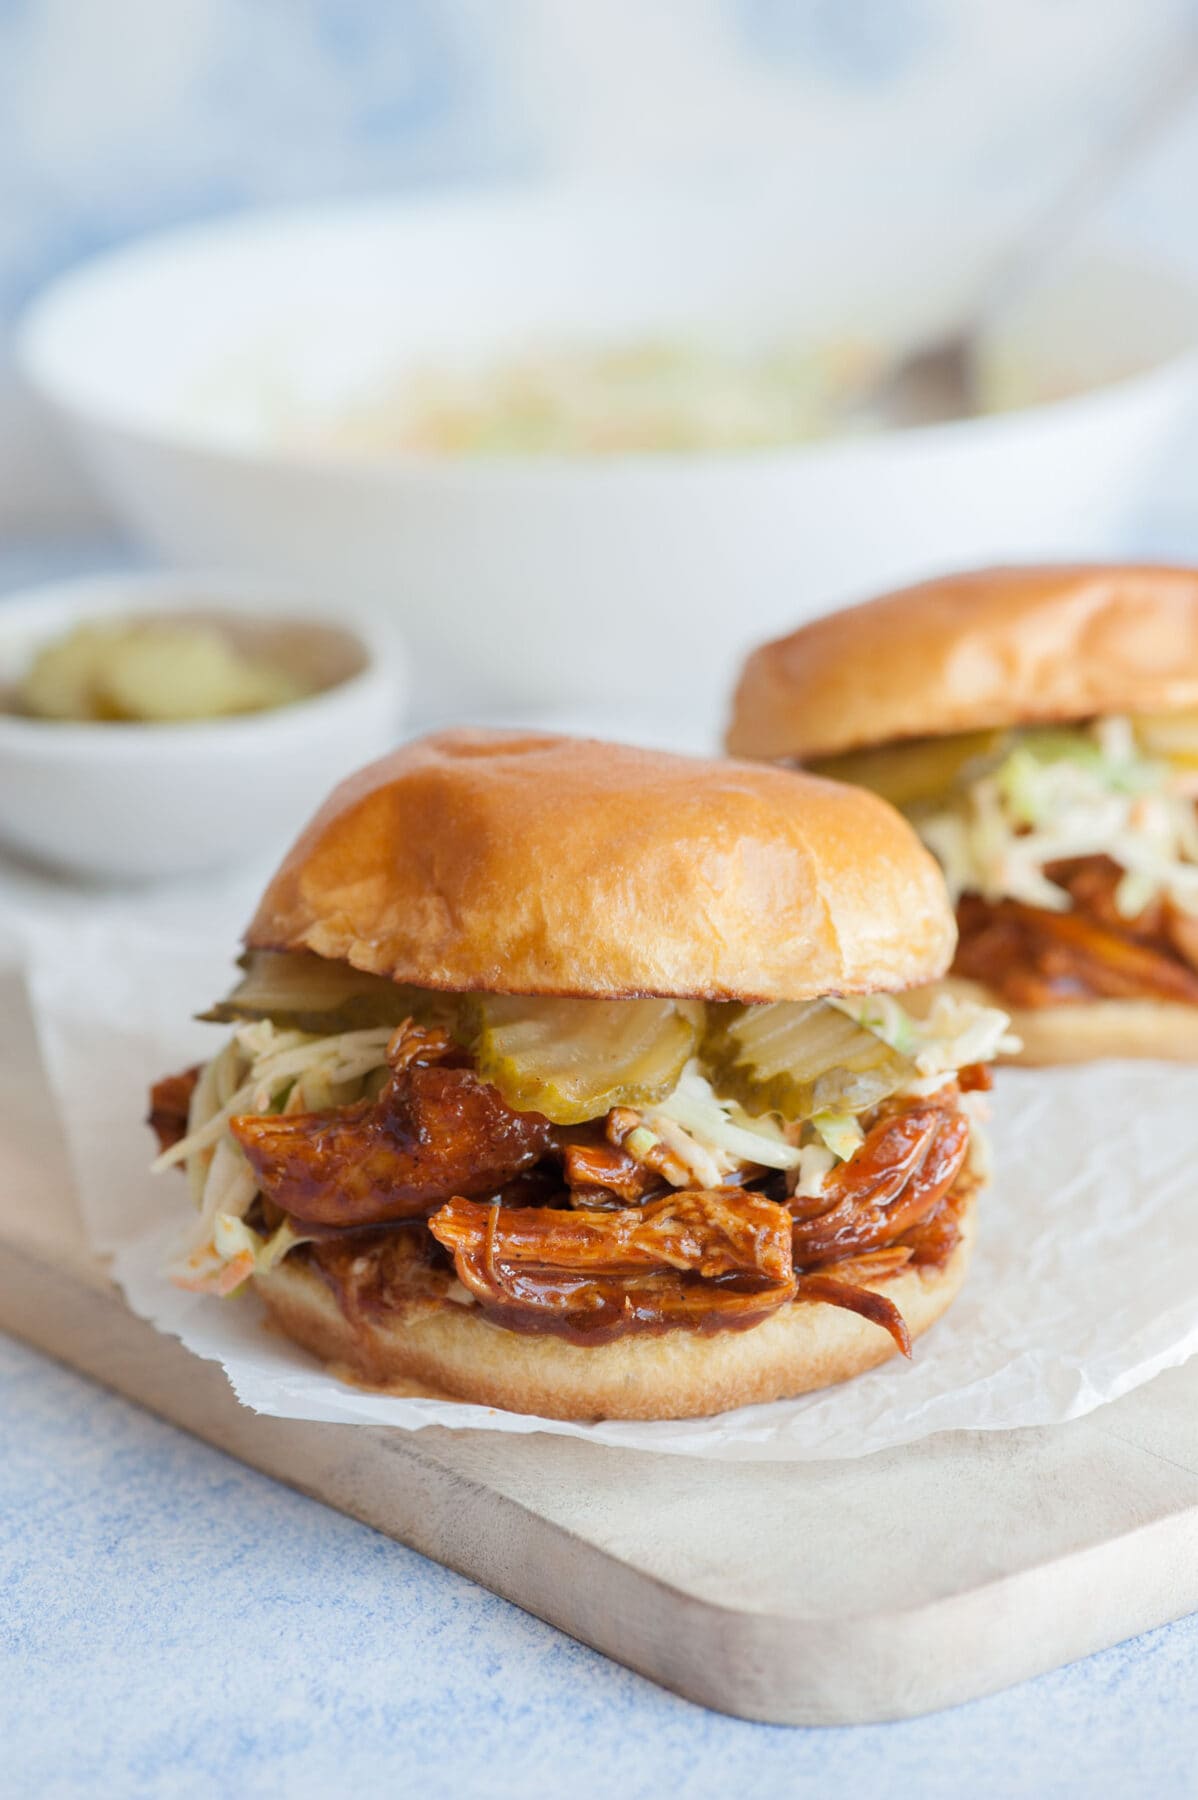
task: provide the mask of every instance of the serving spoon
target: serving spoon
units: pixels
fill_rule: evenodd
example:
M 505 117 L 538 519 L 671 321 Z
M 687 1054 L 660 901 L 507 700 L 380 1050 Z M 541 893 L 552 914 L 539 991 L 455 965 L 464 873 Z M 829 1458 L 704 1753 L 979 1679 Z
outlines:
M 1198 32 L 1192 30 L 1164 85 L 1154 85 L 1111 137 L 1019 239 L 1004 258 L 976 304 L 956 328 L 932 342 L 917 346 L 885 368 L 876 382 L 854 406 L 853 411 L 867 417 L 880 416 L 891 426 L 932 424 L 970 416 L 982 408 L 976 347 L 1002 313 L 1032 288 L 1061 249 L 1075 239 L 1079 229 L 1198 94 Z

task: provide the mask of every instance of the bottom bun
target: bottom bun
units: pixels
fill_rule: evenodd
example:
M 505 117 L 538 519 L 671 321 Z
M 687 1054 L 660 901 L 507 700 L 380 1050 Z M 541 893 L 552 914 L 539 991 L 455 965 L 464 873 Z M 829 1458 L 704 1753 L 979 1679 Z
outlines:
M 1012 1008 L 980 983 L 953 976 L 939 985 L 941 989 L 1006 1010 L 1024 1047 L 1018 1055 L 1001 1058 L 1005 1062 L 1036 1066 L 1114 1058 L 1162 1059 L 1183 1062 L 1198 1062 L 1198 1006 L 1177 1002 L 1105 999 L 1032 1009 Z
M 742 1406 L 800 1395 L 869 1370 L 897 1353 L 887 1331 L 844 1309 L 817 1302 L 791 1302 L 754 1327 L 705 1334 L 678 1327 L 656 1335 L 631 1334 L 590 1348 L 550 1335 L 515 1332 L 489 1322 L 476 1307 L 423 1297 L 355 1325 L 311 1264 L 292 1257 L 255 1282 L 276 1326 L 342 1376 L 369 1386 L 427 1393 L 561 1420 L 670 1419 L 714 1414 Z M 964 1279 L 975 1227 L 972 1198 L 961 1212 L 962 1239 L 943 1268 L 907 1271 L 889 1280 L 867 1284 L 897 1304 L 914 1339 L 928 1329 L 952 1302 Z

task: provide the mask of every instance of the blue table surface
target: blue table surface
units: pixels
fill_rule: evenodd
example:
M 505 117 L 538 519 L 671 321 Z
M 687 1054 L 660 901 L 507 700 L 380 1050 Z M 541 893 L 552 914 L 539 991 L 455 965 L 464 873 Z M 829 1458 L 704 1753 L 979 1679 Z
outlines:
M 529 1800 L 573 1790 L 583 1800 L 680 1793 L 695 1797 L 827 1791 L 977 1800 L 1151 1794 L 1158 1800 L 1198 1794 L 1198 1615 L 997 1696 L 923 1720 L 859 1728 L 796 1730 L 734 1721 L 678 1699 L 422 1557 L 246 1468 L 0 1335 L 0 1800 L 69 1796 L 323 1796 L 380 1793 Z M 102 548 L 51 557 L 35 546 L 0 556 L 0 587 L 106 560 Z M 1153 549 L 1182 551 L 1181 534 L 1159 532 Z
M 581 1797 L 822 1791 L 959 1798 L 1076 1795 L 1192 1796 L 1198 1789 L 1198 1616 L 1007 1692 L 925 1720 L 860 1728 L 799 1730 L 737 1722 L 679 1700 L 421 1556 L 261 1476 L 3 1336 L 0 1340 L 0 1792 L 6 1796 L 311 1796 L 374 1792 L 532 1799 L 573 1789 Z

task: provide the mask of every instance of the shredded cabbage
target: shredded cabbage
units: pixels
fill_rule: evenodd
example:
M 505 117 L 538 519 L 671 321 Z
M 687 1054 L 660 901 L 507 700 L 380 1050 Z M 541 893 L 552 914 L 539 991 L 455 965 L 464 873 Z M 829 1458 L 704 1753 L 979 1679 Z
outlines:
M 799 1166 L 800 1151 L 788 1142 L 780 1126 L 772 1117 L 752 1119 L 733 1101 L 718 1097 L 696 1063 L 692 1061 L 684 1070 L 673 1093 L 666 1100 L 644 1110 L 644 1119 L 669 1144 L 668 1127 L 681 1126 L 703 1149 L 723 1152 L 731 1161 L 730 1165 L 749 1163 L 784 1171 Z
M 170 1274 L 179 1285 L 207 1292 L 231 1294 L 254 1274 L 266 1272 L 305 1239 L 287 1222 L 264 1234 L 246 1222 L 258 1192 L 254 1172 L 228 1127 L 238 1113 L 317 1111 L 352 1102 L 385 1073 L 390 1026 L 320 1036 L 262 1021 L 242 1025 L 201 1072 L 192 1096 L 186 1136 L 156 1159 L 156 1170 L 184 1163 L 197 1209 L 196 1224 Z M 747 1167 L 784 1171 L 800 1195 L 817 1197 L 835 1164 L 851 1159 L 865 1139 L 861 1124 L 850 1112 L 822 1111 L 805 1127 L 785 1127 L 775 1115 L 751 1116 L 737 1100 L 718 1094 L 697 1060 L 689 1061 L 668 1098 L 639 1110 L 637 1125 L 622 1140 L 630 1154 L 642 1158 L 664 1145 L 697 1187 L 714 1188 L 739 1179 Z M 947 995 L 936 996 L 924 1017 L 914 1016 L 891 995 L 873 995 L 828 1001 L 909 1060 L 915 1075 L 903 1091 L 923 1091 L 959 1067 L 1019 1048 L 1004 1013 Z
M 231 1119 L 241 1113 L 317 1111 L 353 1100 L 374 1072 L 386 1066 L 386 1050 L 393 1028 L 358 1030 L 322 1037 L 290 1029 L 280 1029 L 264 1019 L 241 1027 L 201 1072 L 190 1102 L 187 1135 L 155 1160 L 155 1171 L 185 1163 L 191 1192 L 198 1209 L 198 1219 L 169 1275 L 178 1286 L 222 1294 L 231 1293 L 254 1273 L 268 1270 L 302 1239 L 285 1222 L 266 1238 L 245 1224 L 245 1217 L 258 1193 L 254 1173 L 228 1128 Z
M 1023 731 L 1008 738 L 1001 759 L 970 778 L 968 773 L 943 806 L 912 810 L 913 824 L 942 865 L 954 903 L 967 890 L 993 901 L 1007 897 L 1050 910 L 1068 910 L 1069 895 L 1044 874 L 1044 866 L 1058 860 L 1100 854 L 1108 855 L 1125 871 L 1114 898 L 1121 915 L 1131 918 L 1162 893 L 1186 912 L 1198 913 L 1198 817 L 1188 785 L 1164 760 L 1145 755 L 1137 743 L 1132 720 L 1112 716 L 1072 729 Z
M 960 1096 L 959 1107 L 967 1118 L 970 1126 L 968 1165 L 973 1175 L 981 1182 L 988 1182 L 992 1173 L 992 1154 L 989 1136 L 984 1128 L 990 1117 L 989 1099 L 985 1092 L 971 1091 Z
M 176 1285 L 195 1291 L 214 1293 L 223 1297 L 235 1292 L 253 1275 L 267 1273 L 296 1246 L 312 1240 L 296 1232 L 286 1219 L 271 1233 L 264 1235 L 256 1231 L 237 1215 L 219 1211 L 215 1216 L 212 1232 L 206 1242 L 195 1246 L 170 1269 L 171 1278 Z
M 189 1117 L 189 1134 L 161 1154 L 152 1165 L 155 1173 L 187 1159 L 196 1152 L 215 1146 L 224 1136 L 231 1118 L 240 1113 L 267 1113 L 283 1089 L 309 1078 L 341 1086 L 356 1082 L 385 1064 L 387 1045 L 393 1033 L 392 1027 L 373 1028 L 320 1037 L 294 1030 L 278 1030 L 266 1020 L 239 1028 L 232 1041 L 241 1052 L 247 1071 L 236 1088 L 202 1123 L 195 1124 Z
M 836 1166 L 838 1158 L 826 1145 L 813 1143 L 803 1146 L 797 1179 L 794 1189 L 795 1196 L 806 1198 L 820 1198 L 823 1194 L 827 1177 Z
M 876 347 L 846 337 L 815 346 L 786 342 L 754 349 L 668 335 L 594 344 L 548 342 L 532 345 L 493 363 L 458 367 L 430 365 L 384 383 L 369 398 L 329 418 L 279 420 L 278 427 L 303 444 L 369 454 L 607 454 L 647 451 L 690 451 L 787 444 L 842 431 L 868 429 L 869 418 L 861 403 L 880 366 Z
M 1009 1019 L 1002 1009 L 984 1006 L 948 993 L 937 993 L 924 1017 L 913 1016 L 893 995 L 849 996 L 828 1001 L 910 1060 L 921 1076 L 942 1075 L 973 1064 L 989 1062 L 999 1054 L 1015 1054 L 1021 1047 L 1020 1040 L 1009 1031 Z
M 857 1118 L 851 1114 L 825 1113 L 816 1114 L 811 1123 L 822 1144 L 840 1161 L 848 1161 L 864 1142 L 864 1132 Z

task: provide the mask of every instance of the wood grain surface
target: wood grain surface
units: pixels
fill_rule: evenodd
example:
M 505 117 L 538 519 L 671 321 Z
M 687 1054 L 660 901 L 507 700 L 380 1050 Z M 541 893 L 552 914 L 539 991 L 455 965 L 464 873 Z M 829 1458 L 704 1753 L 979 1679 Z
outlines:
M 863 1722 L 925 1713 L 1005 1686 L 1198 1608 L 1198 1360 L 1071 1426 L 1013 1433 L 955 1434 L 861 1461 L 792 1465 L 731 1465 L 605 1449 L 565 1437 L 398 1431 L 263 1418 L 239 1406 L 217 1365 L 202 1362 L 131 1314 L 82 1239 L 63 1148 L 19 979 L 0 976 L 0 1326 L 243 1460 L 447 1564 L 687 1698 L 743 1717 L 798 1724 Z

